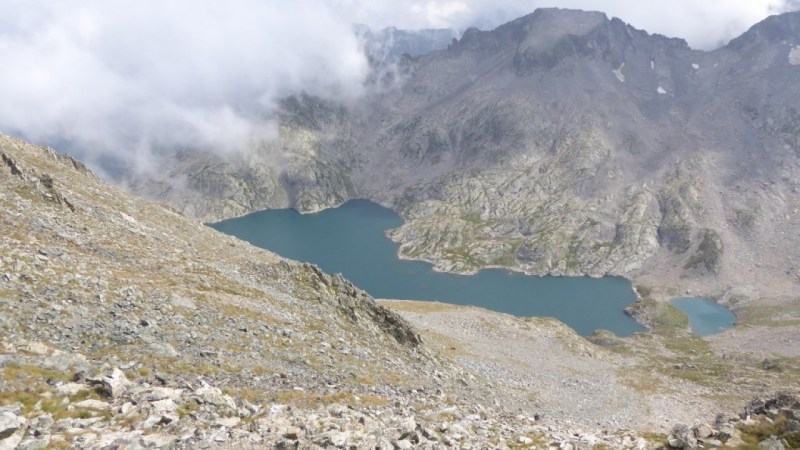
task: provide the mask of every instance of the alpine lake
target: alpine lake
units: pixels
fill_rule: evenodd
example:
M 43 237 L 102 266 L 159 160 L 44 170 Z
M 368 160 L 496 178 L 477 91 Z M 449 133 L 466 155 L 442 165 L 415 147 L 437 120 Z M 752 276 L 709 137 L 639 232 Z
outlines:
M 556 318 L 586 337 L 599 329 L 609 330 L 620 336 L 628 336 L 645 329 L 622 310 L 636 299 L 630 281 L 619 277 L 537 277 L 501 269 L 485 269 L 472 276 L 435 272 L 430 263 L 398 259 L 398 246 L 386 236 L 386 231 L 403 225 L 401 217 L 393 211 L 366 200 L 351 200 L 338 207 L 311 214 L 301 214 L 292 209 L 267 210 L 212 224 L 211 227 L 287 258 L 315 264 L 328 273 L 340 273 L 375 298 L 438 301 L 452 304 L 476 306 L 521 317 L 548 316 Z

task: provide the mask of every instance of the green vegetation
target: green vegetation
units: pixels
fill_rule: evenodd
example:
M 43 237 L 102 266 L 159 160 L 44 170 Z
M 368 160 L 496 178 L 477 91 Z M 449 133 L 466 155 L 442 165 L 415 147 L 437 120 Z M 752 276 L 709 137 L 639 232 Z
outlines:
M 43 368 L 39 366 L 27 364 L 23 365 L 11 364 L 2 369 L 2 380 L 8 383 L 17 382 L 27 382 L 32 379 L 43 382 L 48 379 L 67 381 L 70 379 L 70 374 L 60 371 Z
M 646 286 L 642 285 L 637 285 L 636 284 L 635 289 L 638 293 L 641 298 L 646 298 L 651 296 L 653 291 L 651 287 Z
M 460 263 L 466 267 L 464 268 L 474 268 L 482 266 L 482 261 L 473 255 L 471 250 L 464 246 L 461 247 L 449 248 L 444 249 L 444 253 L 448 260 Z
M 688 317 L 679 309 L 668 303 L 656 301 L 644 294 L 650 294 L 650 290 L 646 288 L 636 288 L 642 298 L 631 306 L 629 310 L 632 315 L 651 328 L 656 333 L 668 336 L 683 334 L 687 331 L 689 324 Z
M 744 448 L 756 450 L 760 448 L 758 443 L 773 436 L 780 436 L 780 438 L 786 440 L 789 445 L 788 448 L 800 448 L 800 432 L 792 432 L 784 433 L 789 419 L 785 413 L 781 413 L 772 420 L 766 418 L 762 418 L 755 423 L 745 423 L 738 425 L 738 429 L 742 432 L 742 439 L 748 446 Z
M 476 224 L 482 224 L 481 215 L 479 212 L 465 212 L 461 214 L 461 219 L 468 222 Z
M 756 302 L 752 305 L 744 306 L 736 309 L 737 322 L 742 325 L 771 326 L 796 326 L 800 325 L 800 298 L 793 301 L 785 302 L 779 306 L 761 306 Z
M 462 308 L 462 307 L 455 305 L 444 303 L 429 301 L 396 300 L 395 300 L 381 300 L 379 303 L 392 309 L 402 311 L 425 313 L 431 313 L 451 311 Z
M 691 256 L 684 266 L 685 270 L 693 269 L 701 264 L 709 271 L 718 274 L 721 267 L 721 258 L 724 251 L 724 246 L 721 238 L 715 230 L 706 229 L 704 232 L 704 237 L 695 254 Z

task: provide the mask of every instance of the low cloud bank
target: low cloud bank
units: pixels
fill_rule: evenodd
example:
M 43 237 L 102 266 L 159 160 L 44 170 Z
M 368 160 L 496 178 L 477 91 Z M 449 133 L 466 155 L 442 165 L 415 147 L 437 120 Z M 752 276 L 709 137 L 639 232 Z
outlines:
M 7 5 L 0 20 L 0 60 L 5 62 L 0 74 L 0 129 L 39 142 L 64 147 L 90 160 L 114 158 L 136 164 L 140 170 L 157 163 L 152 156 L 168 151 L 199 148 L 220 152 L 236 151 L 249 143 L 272 136 L 276 132 L 269 119 L 281 97 L 302 92 L 339 101 L 360 96 L 369 66 L 349 23 L 320 1 L 303 0 L 288 2 L 249 0 L 229 2 L 202 0 L 164 2 L 149 0 L 130 2 L 101 0 L 80 2 L 74 1 L 20 0 Z

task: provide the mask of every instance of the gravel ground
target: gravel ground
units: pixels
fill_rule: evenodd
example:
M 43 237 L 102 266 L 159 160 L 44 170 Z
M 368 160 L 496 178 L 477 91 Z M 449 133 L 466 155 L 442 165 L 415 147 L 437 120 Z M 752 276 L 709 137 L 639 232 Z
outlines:
M 721 355 L 744 354 L 759 358 L 783 357 L 788 358 L 800 358 L 800 328 L 793 326 L 776 327 L 772 326 L 748 326 L 734 328 L 707 338 L 715 352 Z
M 449 351 L 475 378 L 466 382 L 468 388 L 481 398 L 490 399 L 494 404 L 529 415 L 537 414 L 553 421 L 593 429 L 627 429 L 667 431 L 676 421 L 691 423 L 710 419 L 721 406 L 705 398 L 706 389 L 682 380 L 669 379 L 662 383 L 670 388 L 661 390 L 631 382 L 632 375 L 642 370 L 644 362 L 640 357 L 620 355 L 592 344 L 561 323 L 547 319 L 522 319 L 477 308 L 442 306 L 434 309 L 418 302 L 384 301 L 385 305 L 395 309 L 422 332 L 430 345 L 437 345 L 444 351 Z M 645 377 L 658 377 L 658 374 L 643 373 Z

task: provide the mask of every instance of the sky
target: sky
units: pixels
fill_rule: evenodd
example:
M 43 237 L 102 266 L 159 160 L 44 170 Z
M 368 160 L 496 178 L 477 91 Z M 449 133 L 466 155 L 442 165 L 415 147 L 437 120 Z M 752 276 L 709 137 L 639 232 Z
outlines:
M 718 47 L 769 15 L 800 8 L 800 1 L 796 0 L 602 0 L 450 0 L 404 1 L 332 0 L 356 20 L 379 27 L 394 25 L 398 27 L 411 29 L 433 27 L 464 29 L 474 25 L 482 29 L 492 28 L 531 12 L 538 7 L 557 7 L 601 11 L 612 17 L 618 17 L 636 27 L 647 31 L 686 39 L 692 47 L 700 49 L 712 49 Z
M 110 155 L 138 170 L 157 170 L 161 153 L 182 149 L 208 149 L 222 153 L 239 151 L 257 142 L 277 137 L 271 117 L 280 98 L 302 92 L 344 102 L 362 97 L 369 68 L 359 40 L 352 32 L 352 23 L 363 23 L 375 28 L 394 26 L 405 29 L 478 27 L 486 30 L 533 11 L 536 7 L 555 6 L 603 11 L 648 31 L 686 39 L 694 48 L 713 49 L 770 14 L 798 8 L 797 0 L 673 0 L 667 1 L 611 0 L 231 0 L 137 0 L 0 0 L 0 116 L 0 131 L 75 153 L 96 167 L 97 158 Z

